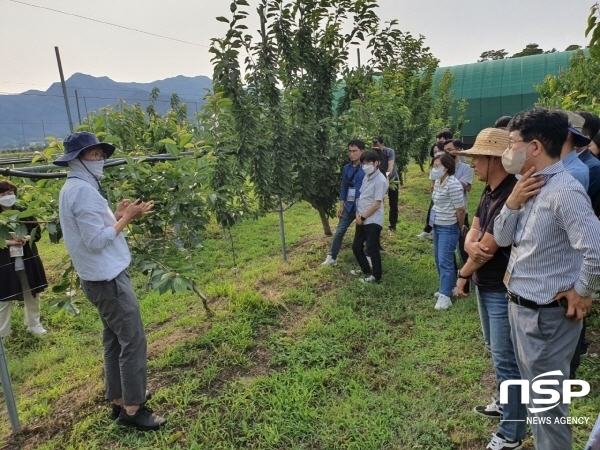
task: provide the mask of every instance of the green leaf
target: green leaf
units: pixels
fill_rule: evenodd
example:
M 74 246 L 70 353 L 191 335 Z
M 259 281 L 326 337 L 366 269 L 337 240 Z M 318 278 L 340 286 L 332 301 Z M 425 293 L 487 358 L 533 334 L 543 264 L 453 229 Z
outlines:
M 173 290 L 177 293 L 182 293 L 188 290 L 188 285 L 185 280 L 180 277 L 177 277 L 173 279 Z
M 191 140 L 193 138 L 193 134 L 188 133 L 183 135 L 180 138 L 179 146 L 180 148 L 184 148 Z
M 222 16 L 220 16 L 216 18 L 217 21 L 227 23 L 229 24 L 229 20 L 226 18 Z

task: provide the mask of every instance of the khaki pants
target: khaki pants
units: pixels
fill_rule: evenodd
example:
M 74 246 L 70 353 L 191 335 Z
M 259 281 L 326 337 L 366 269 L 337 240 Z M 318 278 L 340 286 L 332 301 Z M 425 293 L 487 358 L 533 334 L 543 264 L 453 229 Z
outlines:
M 16 272 L 17 275 L 21 283 L 23 293 L 25 313 L 24 323 L 26 327 L 34 327 L 40 324 L 40 302 L 39 295 L 35 296 L 32 295 L 25 271 L 21 270 Z M 11 314 L 13 301 L 0 301 L 0 337 L 4 338 L 10 335 L 11 331 Z

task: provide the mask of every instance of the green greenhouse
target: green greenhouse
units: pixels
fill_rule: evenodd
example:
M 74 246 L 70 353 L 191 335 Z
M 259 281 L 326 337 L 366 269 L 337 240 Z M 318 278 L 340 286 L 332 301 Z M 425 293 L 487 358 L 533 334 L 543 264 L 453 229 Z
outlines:
M 557 75 L 560 69 L 568 67 L 569 59 L 574 52 L 556 52 L 524 57 L 482 62 L 448 67 L 441 67 L 436 71 L 434 84 L 437 84 L 445 71 L 449 70 L 455 78 L 454 87 L 456 98 L 467 100 L 468 106 L 466 117 L 468 123 L 463 127 L 462 134 L 465 144 L 472 144 L 476 136 L 481 129 L 493 126 L 496 119 L 504 115 L 513 115 L 521 110 L 533 107 L 539 97 L 534 85 L 542 83 L 547 75 Z

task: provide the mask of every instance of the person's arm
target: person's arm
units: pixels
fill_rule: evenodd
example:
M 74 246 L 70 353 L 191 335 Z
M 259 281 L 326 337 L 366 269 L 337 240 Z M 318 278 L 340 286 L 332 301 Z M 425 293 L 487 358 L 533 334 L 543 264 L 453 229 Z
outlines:
M 458 225 L 461 232 L 461 234 L 464 223 L 466 209 L 465 208 L 463 191 L 460 184 L 453 183 L 448 185 L 448 192 L 452 206 L 455 208 Z
M 382 202 L 381 200 L 375 200 L 369 209 L 364 213 L 362 215 L 365 219 L 370 217 L 371 216 L 379 209 Z
M 535 167 L 531 167 L 519 180 L 515 185 L 511 193 L 499 214 L 494 221 L 494 238 L 499 247 L 505 247 L 513 245 L 516 228 L 521 207 L 531 198 L 539 194 L 544 183 L 543 177 L 530 177 L 535 171 Z
M 458 296 L 465 297 L 468 295 L 464 290 L 468 281 L 473 274 L 475 272 L 486 264 L 489 259 L 483 260 L 474 259 L 470 256 L 460 270 L 459 269 L 456 287 Z M 486 232 L 480 242 L 480 244 L 489 248 L 490 259 L 497 252 L 499 248 L 496 243 L 492 234 Z
M 136 215 L 139 211 L 144 211 L 145 202 L 137 205 L 131 204 L 125 211 L 123 217 L 112 226 L 105 225 L 105 218 L 108 211 L 108 207 L 103 198 L 98 195 L 92 187 L 80 187 L 75 193 L 71 203 L 74 216 L 81 234 L 82 241 L 88 250 L 96 253 L 101 251 L 113 242 L 116 236 L 135 218 L 140 216 Z
M 347 198 L 348 190 L 349 186 L 347 181 L 346 178 L 346 167 L 345 165 L 342 171 L 342 175 L 341 186 L 339 196 L 339 200 L 345 202 Z
M 465 243 L 464 248 L 469 257 L 476 261 L 481 260 L 485 262 L 489 261 L 493 257 L 493 253 L 490 253 L 490 247 L 485 245 L 478 239 L 481 232 L 480 227 L 480 220 L 478 216 L 475 216 L 470 229 L 465 238 Z M 498 246 L 497 245 L 494 239 L 494 246 Z
M 570 243 L 573 248 L 582 254 L 583 259 L 581 283 L 576 285 L 578 291 L 581 295 L 593 293 L 600 288 L 600 222 L 595 216 L 586 193 L 580 190 L 560 190 L 553 194 L 551 200 L 554 213 L 556 215 L 559 226 L 566 231 Z
M 387 179 L 390 180 L 394 169 L 395 159 L 395 151 L 392 149 L 388 149 L 389 154 L 388 157 L 388 169 L 389 175 L 387 175 Z
M 583 255 L 583 262 L 578 279 L 573 287 L 567 291 L 557 294 L 557 298 L 566 297 L 569 304 L 567 315 L 571 317 L 576 316 L 578 320 L 584 318 L 591 306 L 591 295 L 600 288 L 600 222 L 595 217 L 587 194 L 582 191 L 563 190 L 555 193 L 552 199 L 554 212 L 560 226 L 566 230 L 571 247 Z

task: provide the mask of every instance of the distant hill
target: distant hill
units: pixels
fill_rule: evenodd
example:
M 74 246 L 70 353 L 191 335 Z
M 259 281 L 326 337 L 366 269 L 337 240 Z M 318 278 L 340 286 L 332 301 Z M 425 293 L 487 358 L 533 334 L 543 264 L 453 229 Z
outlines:
M 157 111 L 163 113 L 169 110 L 171 93 L 177 93 L 181 101 L 188 103 L 188 111 L 192 114 L 202 105 L 206 90 L 212 88 L 212 80 L 205 76 L 190 77 L 178 76 L 148 83 L 116 82 L 107 77 L 97 77 L 76 73 L 66 81 L 72 119 L 75 127 L 79 122 L 75 90 L 79 99 L 79 108 L 82 120 L 86 114 L 86 109 L 90 113 L 102 107 L 118 105 L 121 99 L 130 104 L 138 103 L 144 107 L 148 106 L 150 93 L 155 86 L 160 89 L 160 95 L 156 105 Z M 0 148 L 17 148 L 43 141 L 45 136 L 66 137 L 69 133 L 68 121 L 63 96 L 61 84 L 57 82 L 52 84 L 46 91 L 30 90 L 20 94 L 8 95 L 0 95 Z

